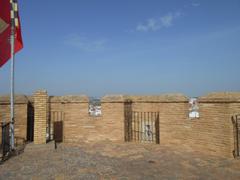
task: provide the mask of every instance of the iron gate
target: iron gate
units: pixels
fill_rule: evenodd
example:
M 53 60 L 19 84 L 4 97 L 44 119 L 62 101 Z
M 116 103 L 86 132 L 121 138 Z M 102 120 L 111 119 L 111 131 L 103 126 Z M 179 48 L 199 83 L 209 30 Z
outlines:
M 64 112 L 60 111 L 52 111 L 49 113 L 49 117 L 47 123 L 46 134 L 47 142 L 53 140 L 54 140 L 54 135 L 55 129 L 54 131 L 55 125 L 55 123 L 58 122 L 63 122 L 64 120 Z
M 58 121 L 54 122 L 54 138 L 55 142 L 59 142 L 57 143 L 63 142 L 63 121 Z
M 4 161 L 5 158 L 10 151 L 10 137 L 9 135 L 10 123 L 1 123 L 1 137 L 0 152 L 1 161 Z
M 240 115 L 236 115 L 232 117 L 233 128 L 234 136 L 234 147 L 233 154 L 235 158 L 239 157 L 240 155 Z
M 63 121 L 58 121 L 54 122 L 54 137 L 55 145 L 55 149 L 57 149 L 57 143 L 59 143 L 63 142 Z
M 125 140 L 130 142 L 131 141 L 141 142 L 154 143 L 158 144 L 160 143 L 159 136 L 159 112 L 143 112 L 129 111 L 125 111 L 125 128 L 127 128 L 126 132 L 125 133 Z

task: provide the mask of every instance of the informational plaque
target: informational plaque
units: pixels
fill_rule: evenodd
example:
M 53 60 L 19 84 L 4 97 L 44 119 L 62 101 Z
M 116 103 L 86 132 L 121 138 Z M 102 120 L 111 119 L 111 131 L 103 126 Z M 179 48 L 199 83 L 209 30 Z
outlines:
M 190 98 L 189 103 L 190 108 L 189 109 L 189 118 L 199 118 L 200 117 L 199 114 L 198 110 L 199 110 L 197 99 L 198 98 Z

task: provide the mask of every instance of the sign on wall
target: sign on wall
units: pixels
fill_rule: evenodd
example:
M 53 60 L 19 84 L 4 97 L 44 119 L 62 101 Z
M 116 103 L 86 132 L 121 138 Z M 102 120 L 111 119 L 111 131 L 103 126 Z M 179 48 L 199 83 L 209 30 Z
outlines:
M 199 114 L 198 110 L 199 110 L 197 99 L 198 98 L 190 98 L 189 103 L 190 108 L 189 109 L 189 118 L 199 118 L 200 117 Z

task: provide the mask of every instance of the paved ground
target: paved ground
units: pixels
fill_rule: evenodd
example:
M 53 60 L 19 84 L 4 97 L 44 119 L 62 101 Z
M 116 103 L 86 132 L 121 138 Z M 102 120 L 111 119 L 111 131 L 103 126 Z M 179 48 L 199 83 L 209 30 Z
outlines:
M 64 144 L 59 145 L 58 149 L 54 151 L 53 144 L 43 145 L 38 146 L 31 144 L 27 145 L 24 152 L 21 155 L 13 157 L 0 166 L 0 179 L 15 179 L 19 180 L 24 179 L 99 179 L 204 179 L 202 180 L 209 179 L 240 179 L 240 160 L 228 159 L 207 156 L 196 152 L 188 152 L 178 149 L 177 151 L 170 147 L 165 147 L 157 145 L 124 143 L 119 143 L 101 142 L 103 143 L 87 144 L 84 143 L 76 147 Z

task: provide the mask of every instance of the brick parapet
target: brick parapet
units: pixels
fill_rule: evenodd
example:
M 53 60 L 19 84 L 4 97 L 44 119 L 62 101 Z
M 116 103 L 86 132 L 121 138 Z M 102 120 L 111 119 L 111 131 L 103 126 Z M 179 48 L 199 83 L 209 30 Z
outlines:
M 16 133 L 26 137 L 27 103 L 34 104 L 34 116 L 35 120 L 34 127 L 34 143 L 38 144 L 42 144 L 46 143 L 46 135 L 47 121 L 51 112 L 64 112 L 64 142 L 96 141 L 105 140 L 120 141 L 124 141 L 124 109 L 126 104 L 131 104 L 131 110 L 145 112 L 160 112 L 160 143 L 167 145 L 178 145 L 182 146 L 210 154 L 230 157 L 234 146 L 233 133 L 233 129 L 231 121 L 231 116 L 240 113 L 240 93 L 235 92 L 213 93 L 198 98 L 198 102 L 200 118 L 192 119 L 188 117 L 189 109 L 189 98 L 181 94 L 168 94 L 156 96 L 139 96 L 117 95 L 109 95 L 105 96 L 101 99 L 102 111 L 102 116 L 95 118 L 88 115 L 89 98 L 83 95 L 79 96 L 48 96 L 46 91 L 42 90 L 35 92 L 33 96 L 16 96 L 15 100 L 16 110 Z M 0 117 L 6 114 L 10 109 L 9 97 L 5 96 L 2 99 L 0 96 Z M 9 119 L 8 115 L 3 117 Z
M 152 112 L 160 112 L 160 143 L 167 145 L 179 145 L 213 155 L 218 155 L 228 157 L 232 157 L 232 152 L 234 147 L 233 132 L 233 127 L 231 121 L 231 116 L 240 113 L 240 93 L 236 92 L 225 92 L 221 93 L 212 93 L 198 98 L 198 102 L 200 118 L 192 119 L 188 117 L 190 105 L 189 105 L 189 97 L 179 94 L 171 94 L 156 96 L 141 96 L 109 95 L 102 98 L 103 114 L 103 120 L 108 117 L 117 122 L 122 120 L 122 109 L 117 110 L 114 104 L 118 104 L 131 103 L 131 111 Z
M 104 96 L 101 100 L 101 103 L 125 103 L 127 102 L 132 103 L 130 102 L 139 103 L 179 103 L 188 102 L 189 100 L 190 99 L 186 96 L 182 94 L 164 94 L 162 95 L 144 96 L 140 96 L 122 95 L 108 95 Z
M 240 103 L 240 92 L 217 92 L 213 93 L 210 93 L 204 96 L 199 97 L 198 100 L 199 103 Z
M 27 139 L 27 120 L 28 122 L 27 110 L 29 101 L 26 95 L 15 95 L 15 99 L 14 103 L 15 113 L 14 111 L 15 122 L 14 126 L 15 130 L 15 137 L 19 137 L 25 139 Z M 3 95 L 5 96 L 0 96 L 0 122 L 9 122 L 10 120 L 10 96 L 8 95 Z M 2 135 L 0 129 L 0 140 Z M 0 141 L 1 143 L 1 139 Z
M 29 100 L 27 96 L 23 95 L 15 95 L 14 98 L 14 104 L 28 104 L 29 102 Z M 10 105 L 10 96 L 8 95 L 3 95 L 5 96 L 0 96 L 0 105 Z
M 89 103 L 89 99 L 86 95 L 82 95 L 78 96 L 69 95 L 67 96 L 51 96 L 49 97 L 49 101 L 47 102 L 52 103 L 60 103 L 64 104 L 69 103 Z

